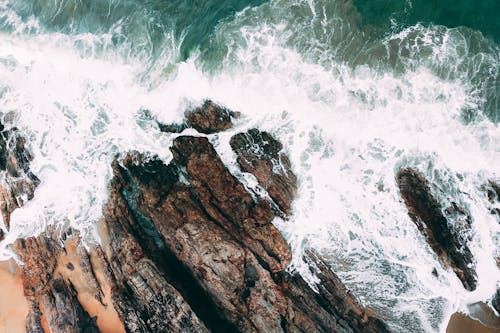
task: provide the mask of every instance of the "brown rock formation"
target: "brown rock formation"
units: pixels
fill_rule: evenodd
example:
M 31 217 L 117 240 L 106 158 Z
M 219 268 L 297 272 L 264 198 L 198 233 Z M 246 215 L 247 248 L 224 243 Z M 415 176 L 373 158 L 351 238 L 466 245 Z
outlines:
M 200 306 L 192 303 L 193 294 L 211 307 L 218 324 L 226 324 L 226 331 L 255 332 L 383 332 L 388 330 L 382 322 L 369 315 L 349 293 L 338 279 L 317 256 L 310 255 L 308 260 L 316 266 L 326 284 L 317 295 L 299 275 L 291 275 L 284 271 L 291 259 L 289 248 L 279 232 L 272 224 L 273 213 L 268 203 L 259 199 L 253 199 L 243 186 L 226 168 L 206 138 L 180 137 L 174 141 L 172 149 L 174 159 L 171 164 L 165 165 L 159 160 L 146 158 L 137 154 L 128 156 L 121 165 L 114 163 L 115 177 L 112 192 L 120 193 L 131 211 L 122 215 L 128 216 L 130 226 L 140 227 L 134 231 L 143 245 L 143 253 L 147 252 L 160 269 L 187 301 L 202 321 L 207 324 L 207 315 L 200 312 Z M 187 279 L 193 290 L 188 290 L 181 283 Z M 105 222 L 113 219 L 117 212 L 106 215 Z M 171 265 L 182 267 L 173 271 Z M 208 327 L 215 331 L 213 322 Z M 115 225 L 108 230 L 118 230 Z
M 132 153 L 113 163 L 114 176 L 110 183 L 110 196 L 100 223 L 101 246 L 91 245 L 88 251 L 79 236 L 70 231 L 63 235 L 48 231 L 39 236 L 16 241 L 14 248 L 23 263 L 22 272 L 23 289 L 30 308 L 26 321 L 26 331 L 34 332 L 215 332 L 388 332 L 387 327 L 360 304 L 316 253 L 309 251 L 304 258 L 321 282 L 316 293 L 301 276 L 285 271 L 292 258 L 289 246 L 272 222 L 276 215 L 290 212 L 291 202 L 296 192 L 296 178 L 280 144 L 267 133 L 253 130 L 237 135 L 231 142 L 243 170 L 253 173 L 279 208 L 273 209 L 273 203 L 253 195 L 230 173 L 206 138 L 182 136 L 175 139 L 172 146 L 173 160 L 167 165 L 157 158 Z M 187 114 L 186 124 L 205 134 L 228 128 L 231 114 L 207 101 L 203 107 Z
M 426 237 L 429 244 L 436 253 L 444 265 L 451 268 L 457 275 L 467 290 L 475 290 L 477 282 L 473 255 L 467 245 L 467 240 L 462 237 L 460 233 L 460 228 L 466 228 L 470 222 L 470 218 L 463 209 L 454 204 L 446 209 L 441 206 L 431 193 L 427 182 L 424 177 L 411 168 L 399 170 L 397 177 L 397 182 L 400 189 L 401 195 L 408 209 L 408 213 L 419 229 Z
M 269 195 L 285 214 L 290 214 L 292 201 L 296 194 L 297 190 L 297 179 L 291 168 L 291 164 L 288 158 L 283 152 L 283 147 L 281 143 L 275 139 L 267 132 L 263 132 L 256 129 L 250 129 L 249 131 L 235 135 L 231 138 L 230 145 L 237 155 L 237 161 L 243 171 L 251 173 L 256 177 L 259 183 L 269 194 Z
M 26 332 L 45 332 L 49 331 L 53 333 L 63 332 L 68 333 L 75 332 L 98 332 L 95 322 L 83 308 L 78 299 L 77 294 L 71 282 L 56 272 L 58 259 L 64 252 L 63 248 L 54 240 L 52 235 L 43 234 L 38 237 L 33 237 L 17 241 L 14 245 L 15 250 L 24 264 L 22 268 L 22 276 L 24 293 L 31 305 L 26 322 Z
M 204 104 L 201 106 L 185 113 L 185 121 L 181 124 L 159 124 L 160 130 L 164 132 L 180 133 L 187 128 L 195 128 L 199 133 L 210 134 L 226 130 L 232 127 L 232 118 L 238 118 L 240 114 L 236 112 L 227 109 L 209 100 L 205 100 Z
M 102 255 L 101 260 L 109 262 L 108 278 L 111 282 L 111 294 L 113 303 L 120 318 L 128 332 L 204 332 L 208 331 L 177 290 L 166 280 L 164 272 L 158 266 L 148 255 L 147 251 L 154 240 L 142 227 L 128 206 L 124 197 L 122 185 L 114 180 L 109 204 L 105 208 L 105 216 L 103 222 L 106 258 Z M 149 253 L 153 258 L 158 253 Z
M 0 176 L 3 180 L 0 186 L 0 209 L 6 229 L 10 228 L 10 215 L 13 210 L 21 206 L 28 200 L 32 199 L 35 188 L 39 183 L 39 179 L 29 170 L 29 164 L 32 159 L 31 155 L 25 146 L 25 140 L 19 133 L 18 129 L 14 127 L 7 129 L 0 123 Z

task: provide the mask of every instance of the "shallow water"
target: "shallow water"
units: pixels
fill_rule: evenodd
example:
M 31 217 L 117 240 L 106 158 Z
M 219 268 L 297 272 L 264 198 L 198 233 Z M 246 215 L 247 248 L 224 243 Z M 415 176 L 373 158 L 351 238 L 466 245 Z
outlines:
M 110 165 L 115 156 L 133 149 L 158 155 L 167 162 L 171 159 L 168 148 L 174 135 L 160 132 L 145 110 L 164 123 L 179 121 L 184 110 L 208 97 L 244 114 L 232 131 L 208 136 L 232 171 L 251 187 L 255 179 L 239 172 L 228 143 L 231 134 L 256 126 L 271 131 L 284 143 L 301 182 L 291 221 L 275 220 L 294 250 L 294 268 L 307 275 L 299 257 L 304 246 L 314 246 L 329 259 L 334 269 L 362 301 L 389 322 L 395 332 L 443 332 L 452 312 L 467 309 L 467 304 L 490 299 L 500 281 L 500 275 L 494 259 L 499 256 L 500 228 L 497 218 L 489 213 L 487 198 L 481 187 L 487 180 L 500 177 L 500 141 L 498 100 L 499 34 L 495 12 L 496 2 L 475 1 L 481 9 L 467 15 L 467 4 L 428 9 L 422 1 L 392 2 L 340 1 L 202 1 L 195 5 L 182 1 L 99 0 L 88 5 L 76 0 L 37 1 L 0 0 L 0 111 L 5 118 L 14 114 L 14 124 L 25 133 L 35 158 L 31 167 L 42 182 L 33 200 L 12 215 L 12 229 L 0 246 L 2 258 L 11 257 L 10 245 L 17 237 L 37 234 L 48 224 L 74 226 L 90 239 L 97 238 L 95 227 L 107 198 L 107 183 L 111 176 Z M 443 204 L 457 202 L 472 215 L 472 239 L 469 245 L 477 261 L 479 284 L 475 292 L 466 291 L 454 273 L 444 270 L 407 213 L 394 181 L 397 170 L 407 165 L 419 169 L 432 184 L 432 190 Z M 431 274 L 436 267 L 439 279 Z

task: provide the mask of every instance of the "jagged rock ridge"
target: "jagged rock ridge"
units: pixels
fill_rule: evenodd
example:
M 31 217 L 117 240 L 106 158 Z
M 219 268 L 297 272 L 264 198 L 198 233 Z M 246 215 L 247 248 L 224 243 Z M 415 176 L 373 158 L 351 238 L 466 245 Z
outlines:
M 27 201 L 33 198 L 35 188 L 40 182 L 38 178 L 30 171 L 29 164 L 32 159 L 30 152 L 25 148 L 25 139 L 20 135 L 19 131 L 16 127 L 12 126 L 7 127 L 0 123 L 0 209 L 4 223 L 5 228 L 8 230 L 10 226 L 10 215 L 15 209 L 20 207 Z M 2 238 L 2 232 L 0 229 L 0 241 Z
M 460 279 L 467 290 L 475 290 L 477 283 L 474 258 L 467 244 L 467 239 L 464 239 L 458 229 L 460 226 L 452 225 L 448 220 L 454 217 L 455 222 L 458 220 L 465 221 L 461 227 L 470 228 L 471 219 L 464 210 L 455 203 L 450 207 L 443 209 L 436 199 L 431 193 L 429 186 L 425 178 L 416 171 L 410 168 L 406 168 L 399 171 L 397 175 L 397 182 L 400 189 L 401 195 L 408 209 L 408 213 L 419 229 L 425 236 L 430 246 L 434 250 L 445 267 L 450 267 Z M 457 215 L 460 219 L 456 219 Z
M 19 240 L 14 248 L 24 263 L 23 272 L 24 289 L 31 306 L 26 325 L 27 332 L 67 332 L 103 330 L 103 314 L 119 322 L 112 331 L 145 332 L 388 332 L 387 326 L 363 307 L 314 251 L 307 251 L 304 259 L 320 280 L 316 293 L 301 276 L 285 271 L 292 259 L 289 246 L 272 222 L 273 218 L 291 213 L 291 203 L 296 192 L 296 178 L 280 143 L 268 133 L 253 129 L 245 133 L 239 134 L 231 141 L 243 171 L 253 173 L 273 202 L 250 193 L 227 169 L 208 140 L 204 137 L 182 136 L 175 138 L 172 146 L 173 160 L 167 165 L 157 158 L 135 152 L 113 163 L 114 176 L 109 185 L 110 196 L 100 223 L 101 245 L 94 245 L 87 251 L 78 236 L 67 231 L 67 238 L 49 231 L 37 237 Z M 259 149 L 247 152 L 245 148 L 249 141 Z

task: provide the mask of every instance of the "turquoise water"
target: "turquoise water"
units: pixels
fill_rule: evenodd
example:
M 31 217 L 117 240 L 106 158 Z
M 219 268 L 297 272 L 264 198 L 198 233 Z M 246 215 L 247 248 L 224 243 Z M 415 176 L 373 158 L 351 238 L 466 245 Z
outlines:
M 0 245 L 2 259 L 11 256 L 10 247 L 14 238 L 38 233 L 48 224 L 71 225 L 90 239 L 97 239 L 95 227 L 107 198 L 107 183 L 112 175 L 109 165 L 116 155 L 132 149 L 156 154 L 167 163 L 172 135 L 160 132 L 142 110 L 165 123 L 180 121 L 184 110 L 208 97 L 244 114 L 233 132 L 256 126 L 272 132 L 284 143 L 301 182 L 292 220 L 275 222 L 292 246 L 294 257 L 293 267 L 314 282 L 300 261 L 302 249 L 311 245 L 323 253 L 346 284 L 398 332 L 443 332 L 450 315 L 456 310 L 467 311 L 467 304 L 490 299 L 500 281 L 494 257 L 500 257 L 500 228 L 481 187 L 487 180 L 500 178 L 499 83 L 499 1 L 357 0 L 184 1 L 148 0 L 0 0 L 0 117 L 23 130 L 34 156 L 32 169 L 42 181 L 33 201 L 13 214 L 11 231 Z M 408 216 L 393 179 L 398 169 L 407 166 L 415 167 L 431 181 L 435 194 L 444 206 L 456 201 L 474 217 L 470 247 L 477 260 L 479 287 L 474 293 L 466 292 L 454 274 L 442 267 Z M 253 178 L 239 172 L 228 144 L 232 131 L 208 137 L 233 173 L 250 188 L 256 187 Z M 431 272 L 436 267 L 438 279 Z

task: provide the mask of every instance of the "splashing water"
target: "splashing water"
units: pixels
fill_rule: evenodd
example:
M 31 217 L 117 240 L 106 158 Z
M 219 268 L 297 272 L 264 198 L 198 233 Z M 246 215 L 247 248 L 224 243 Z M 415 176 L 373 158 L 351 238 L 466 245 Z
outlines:
M 500 140 L 498 104 L 499 46 L 473 29 L 419 23 L 400 27 L 394 22 L 384 34 L 369 25 L 351 1 L 248 1 L 221 7 L 220 1 L 213 1 L 197 11 L 190 6 L 179 6 L 177 11 L 159 1 L 97 1 L 91 7 L 73 0 L 27 2 L 4 0 L 0 2 L 0 108 L 1 117 L 11 117 L 27 139 L 34 158 L 30 168 L 42 180 L 33 200 L 12 214 L 11 230 L 0 246 L 2 259 L 12 256 L 10 246 L 16 238 L 39 234 L 48 224 L 61 227 L 71 225 L 89 239 L 97 239 L 95 228 L 107 198 L 107 184 L 111 176 L 111 162 L 117 155 L 133 149 L 159 155 L 166 163 L 171 159 L 168 148 L 175 135 L 160 132 L 148 113 L 164 123 L 180 121 L 184 110 L 208 97 L 244 114 L 231 131 L 208 136 L 232 172 L 250 187 L 253 179 L 239 172 L 228 142 L 234 133 L 256 126 L 272 132 L 285 144 L 301 184 L 291 220 L 275 222 L 292 246 L 294 257 L 293 268 L 307 275 L 301 261 L 301 251 L 309 245 L 320 251 L 351 290 L 389 322 L 395 331 L 444 331 L 450 314 L 473 302 L 486 300 L 494 294 L 500 278 L 494 258 L 500 256 L 500 226 L 496 216 L 489 213 L 487 197 L 480 186 L 500 175 Z M 474 292 L 465 291 L 455 274 L 444 269 L 408 215 L 395 183 L 396 170 L 408 166 L 418 169 L 431 182 L 433 191 L 444 206 L 454 200 L 473 216 L 470 248 L 477 261 L 478 287 Z M 205 17 L 204 12 L 223 8 Z M 431 274 L 435 267 L 439 279 Z

